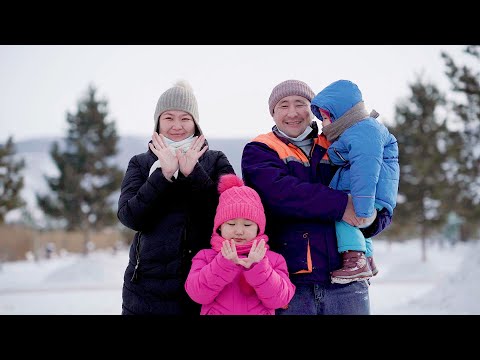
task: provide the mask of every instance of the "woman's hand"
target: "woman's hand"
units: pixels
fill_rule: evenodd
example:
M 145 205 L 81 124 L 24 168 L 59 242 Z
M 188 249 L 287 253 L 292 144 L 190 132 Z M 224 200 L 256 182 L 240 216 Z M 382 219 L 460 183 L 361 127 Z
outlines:
M 201 135 L 192 142 L 189 149 L 185 152 L 183 152 L 179 149 L 176 150 L 176 155 L 178 159 L 179 167 L 181 173 L 186 177 L 191 174 L 198 160 L 208 149 L 208 145 L 206 145 L 202 148 L 205 141 L 204 135 Z
M 149 143 L 149 147 L 155 155 L 156 155 L 160 162 L 160 166 L 162 170 L 163 174 L 167 180 L 172 181 L 170 180 L 173 175 L 179 168 L 179 162 L 176 155 L 170 150 L 164 141 L 163 136 L 154 131 L 152 138 L 152 143 Z

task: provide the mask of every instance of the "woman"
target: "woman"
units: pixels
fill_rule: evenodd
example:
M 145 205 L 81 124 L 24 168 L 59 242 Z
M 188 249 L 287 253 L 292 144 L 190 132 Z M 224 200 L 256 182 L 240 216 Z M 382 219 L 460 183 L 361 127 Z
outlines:
M 125 272 L 122 296 L 122 314 L 196 315 L 200 314 L 200 306 L 190 299 L 184 289 L 184 284 L 191 265 L 192 258 L 199 250 L 208 246 L 219 196 L 217 189 L 219 177 L 225 174 L 234 174 L 234 169 L 223 152 L 208 149 L 208 144 L 199 126 L 198 108 L 196 99 L 190 86 L 184 81 L 180 81 L 161 95 L 157 103 L 154 115 L 154 131 L 147 152 L 133 156 L 130 160 L 122 183 L 117 215 L 122 224 L 136 231 L 130 250 L 128 265 Z

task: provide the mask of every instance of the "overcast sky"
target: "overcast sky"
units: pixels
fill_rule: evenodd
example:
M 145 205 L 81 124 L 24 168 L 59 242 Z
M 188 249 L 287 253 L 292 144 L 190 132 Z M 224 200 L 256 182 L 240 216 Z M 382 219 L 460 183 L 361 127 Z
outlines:
M 66 112 L 76 113 L 77 102 L 85 96 L 89 84 L 96 86 L 98 95 L 108 101 L 109 120 L 115 120 L 119 135 L 144 135 L 148 141 L 153 130 L 153 114 L 159 95 L 179 79 L 186 79 L 193 88 L 199 104 L 200 123 L 207 138 L 220 137 L 248 138 L 271 129 L 273 122 L 268 111 L 268 98 L 273 87 L 280 82 L 289 79 L 306 81 L 316 93 L 335 80 L 342 79 L 352 80 L 360 87 L 367 109 L 376 109 L 380 114 L 380 120 L 389 123 L 393 118 L 395 102 L 409 95 L 408 86 L 421 72 L 426 80 L 432 81 L 444 91 L 449 90 L 449 82 L 444 74 L 445 66 L 440 54 L 443 49 L 461 63 L 463 45 L 148 45 L 0 45 L 0 142 L 4 142 L 10 134 L 18 141 L 40 136 L 66 136 Z

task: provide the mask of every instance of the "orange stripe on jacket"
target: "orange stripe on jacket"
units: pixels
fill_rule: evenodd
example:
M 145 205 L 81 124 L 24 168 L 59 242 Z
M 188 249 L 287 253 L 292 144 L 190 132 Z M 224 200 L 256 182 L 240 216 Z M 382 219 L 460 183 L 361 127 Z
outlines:
M 291 158 L 295 158 L 299 160 L 299 162 L 305 163 L 309 163 L 309 162 L 303 151 L 296 146 L 291 143 L 287 145 L 282 141 L 272 132 L 266 134 L 262 134 L 258 136 L 251 141 L 256 142 L 260 142 L 265 144 L 277 152 L 279 158 L 286 162 L 286 159 Z M 314 139 L 314 144 L 327 149 L 330 145 L 330 143 L 322 133 L 321 135 Z M 326 151 L 322 159 L 328 160 L 328 155 Z
M 293 158 L 309 167 L 309 161 L 303 152 L 296 146 L 292 144 L 286 144 L 282 141 L 272 132 L 266 134 L 262 134 L 251 140 L 254 142 L 260 142 L 265 144 L 272 149 L 276 151 L 280 159 L 286 163 Z M 306 256 L 307 262 L 307 269 L 295 272 L 295 274 L 306 273 L 311 273 L 313 268 L 309 240 L 307 243 L 307 252 Z M 330 143 L 322 133 L 321 135 L 314 139 L 314 144 L 327 149 Z M 328 155 L 326 151 L 322 159 L 323 160 L 328 161 Z
M 287 163 L 287 158 L 294 158 L 299 162 L 308 164 L 309 162 L 307 158 L 303 152 L 297 147 L 292 144 L 286 144 L 280 140 L 271 132 L 267 134 L 262 134 L 253 139 L 254 142 L 260 142 L 265 144 L 271 148 L 276 151 L 280 159 Z
M 312 263 L 309 241 L 308 240 L 307 247 L 307 269 L 303 270 L 300 270 L 294 273 L 295 274 L 307 273 L 311 273 L 313 268 Z

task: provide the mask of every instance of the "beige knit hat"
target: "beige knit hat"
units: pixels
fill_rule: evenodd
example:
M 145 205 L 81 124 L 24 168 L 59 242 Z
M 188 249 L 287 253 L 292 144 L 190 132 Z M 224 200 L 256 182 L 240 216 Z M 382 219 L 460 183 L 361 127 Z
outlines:
M 157 131 L 159 118 L 162 113 L 168 110 L 181 110 L 189 113 L 193 118 L 199 133 L 196 135 L 202 134 L 199 124 L 199 118 L 197 101 L 193 93 L 193 89 L 187 81 L 183 80 L 179 80 L 170 88 L 163 93 L 158 100 L 154 114 L 154 131 Z
M 311 102 L 315 95 L 311 88 L 305 83 L 301 81 L 297 80 L 287 80 L 274 87 L 268 101 L 270 113 L 273 117 L 274 108 L 279 101 L 283 98 L 289 96 L 295 95 L 300 96 L 305 98 Z

